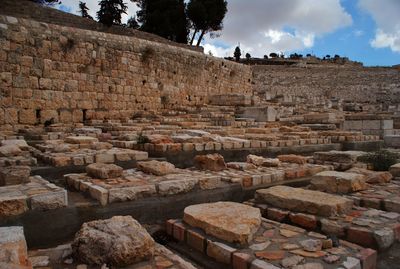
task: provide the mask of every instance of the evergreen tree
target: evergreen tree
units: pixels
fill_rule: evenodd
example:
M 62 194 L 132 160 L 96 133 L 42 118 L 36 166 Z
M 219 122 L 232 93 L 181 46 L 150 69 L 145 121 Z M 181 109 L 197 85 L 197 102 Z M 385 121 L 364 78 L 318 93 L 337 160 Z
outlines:
M 234 57 L 236 61 L 239 61 L 241 56 L 241 51 L 238 45 L 235 49 L 234 53 Z
M 227 0 L 190 0 L 187 7 L 187 14 L 192 24 L 193 34 L 191 39 L 190 44 L 193 44 L 195 38 L 198 33 L 200 33 L 200 35 L 197 42 L 197 46 L 199 46 L 203 38 L 206 33 L 211 32 L 222 30 L 223 26 L 223 20 L 226 14 L 227 10 Z
M 134 29 L 138 29 L 140 27 L 135 17 L 130 17 L 127 22 L 127 23 L 126 27 Z
M 99 22 L 105 25 L 110 26 L 114 24 L 120 25 L 121 23 L 121 18 L 123 13 L 126 14 L 127 6 L 123 1 L 124 0 L 102 0 L 100 2 L 99 1 L 100 9 L 97 13 L 97 17 Z
M 248 61 L 249 59 L 250 61 L 251 57 L 250 53 L 246 53 L 246 55 L 245 56 Z
M 79 12 L 80 12 L 82 17 L 86 18 L 93 19 L 88 13 L 89 8 L 86 5 L 86 3 L 80 1 L 79 4 Z
M 137 20 L 141 25 L 140 29 L 147 32 L 153 33 L 173 41 L 181 43 L 187 43 L 188 31 L 188 23 L 185 12 L 186 4 L 185 6 L 184 0 L 131 0 L 135 2 L 140 9 L 137 13 Z

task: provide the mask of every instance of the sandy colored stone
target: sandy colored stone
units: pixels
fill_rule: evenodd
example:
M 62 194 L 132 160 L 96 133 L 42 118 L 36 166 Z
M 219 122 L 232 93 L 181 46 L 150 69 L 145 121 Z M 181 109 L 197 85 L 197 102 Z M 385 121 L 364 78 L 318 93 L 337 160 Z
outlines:
M 147 232 L 136 220 L 129 216 L 116 216 L 110 219 L 93 221 L 84 223 L 75 236 L 72 246 L 74 258 L 86 264 L 101 265 L 105 263 L 117 267 L 122 267 L 136 263 L 141 261 L 150 259 L 154 255 L 155 242 Z
M 303 164 L 307 163 L 307 161 L 306 157 L 303 156 L 290 154 L 291 155 L 280 155 L 276 157 L 280 160 L 278 161 L 290 163 Z
M 86 167 L 86 171 L 88 175 L 94 178 L 106 179 L 115 178 L 122 176 L 123 170 L 123 168 L 113 164 L 112 164 L 93 163 L 95 164 L 91 164 Z
M 226 164 L 222 155 L 218 154 L 208 154 L 206 155 L 197 155 L 194 159 L 194 163 L 195 167 L 202 170 L 219 171 L 226 169 Z
M 372 184 L 377 184 L 388 183 L 392 180 L 393 176 L 388 172 L 377 172 L 361 168 L 355 167 L 352 168 L 346 171 L 348 173 L 353 173 L 362 175 L 366 176 L 365 182 Z
M 9 167 L 4 167 L 0 168 L 0 186 L 15 185 L 29 182 L 29 178 L 31 170 L 32 169 L 28 166 L 13 166 Z
M 70 137 L 66 137 L 65 140 L 66 143 L 77 144 L 91 144 L 99 141 L 98 140 L 98 139 L 93 137 L 87 136 L 68 136 Z
M 394 177 L 400 177 L 400 163 L 399 163 L 392 165 L 389 170 L 389 171 L 393 176 Z
M 208 234 L 229 242 L 238 243 L 244 245 L 250 242 L 261 223 L 261 217 L 260 210 L 246 205 L 232 202 L 216 202 L 218 203 L 213 203 L 194 205 L 185 208 L 183 220 L 188 224 L 194 227 L 201 228 Z
M 268 204 L 283 209 L 287 209 L 296 212 L 310 213 L 322 216 L 332 216 L 349 212 L 353 206 L 353 201 L 342 197 L 321 192 L 289 187 L 287 186 L 277 186 L 266 189 L 256 190 L 256 197 L 257 201 Z
M 361 174 L 331 171 L 324 171 L 319 173 L 312 177 L 310 184 L 312 189 L 332 193 L 339 193 L 343 194 L 348 193 L 364 190 L 368 188 L 368 186 L 366 183 L 366 176 Z
M 23 231 L 23 227 L 17 226 L 10 227 L 0 227 L 0 268 L 8 269 L 9 268 L 28 269 L 32 267 L 28 258 L 27 247 Z
M 175 166 L 172 164 L 168 162 L 163 161 L 159 161 L 152 160 L 152 161 L 137 162 L 137 168 L 142 171 L 149 174 L 153 174 L 159 176 L 170 174 L 175 172 Z
M 18 146 L 14 145 L 5 145 L 0 147 L 0 157 L 8 157 L 17 156 L 21 154 L 22 153 L 21 149 Z

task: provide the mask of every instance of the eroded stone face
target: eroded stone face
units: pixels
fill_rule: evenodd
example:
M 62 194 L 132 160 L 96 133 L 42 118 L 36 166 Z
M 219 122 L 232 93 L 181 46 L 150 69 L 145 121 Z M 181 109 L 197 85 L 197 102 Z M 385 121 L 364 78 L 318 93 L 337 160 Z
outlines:
M 368 188 L 366 181 L 366 176 L 361 174 L 350 173 L 331 171 L 326 171 L 318 173 L 314 176 L 311 181 L 311 185 L 312 189 L 332 193 L 349 193 L 364 190 Z
M 29 177 L 31 170 L 32 169 L 28 166 L 13 166 L 9 167 L 4 167 L 0 169 L 0 186 L 15 185 L 29 182 Z
M 98 139 L 93 137 L 85 136 L 69 136 L 71 137 L 66 137 L 65 141 L 66 143 L 77 144 L 91 144 L 99 141 L 98 140 Z
M 96 265 L 109 264 L 118 267 L 124 267 L 144 260 L 148 260 L 153 256 L 154 252 L 155 242 L 147 232 L 136 220 L 129 216 L 117 216 L 110 219 L 93 221 L 84 223 L 76 235 L 72 245 L 74 257 L 84 263 Z
M 195 166 L 199 169 L 205 170 L 216 171 L 221 171 L 227 168 L 226 164 L 222 155 L 218 154 L 208 154 L 206 155 L 198 155 L 194 158 L 194 162 Z
M 389 170 L 391 174 L 395 177 L 400 177 L 400 163 L 397 164 L 393 165 L 392 165 Z
M 201 228 L 208 234 L 229 242 L 238 243 L 244 245 L 250 242 L 261 223 L 261 217 L 260 210 L 249 206 L 232 202 L 219 202 L 215 203 L 202 204 L 185 207 L 183 221 L 194 227 Z
M 266 203 L 278 208 L 284 209 L 288 209 L 295 212 L 302 212 L 314 214 L 327 217 L 347 213 L 352 209 L 353 201 L 342 197 L 321 192 L 283 186 L 277 186 L 266 189 L 256 190 L 256 198 L 259 202 Z
M 0 227 L 0 268 L 32 268 L 28 259 L 27 248 L 23 230 L 23 227 L 14 226 L 12 227 Z
M 172 164 L 168 162 L 163 162 L 152 160 L 154 161 L 138 162 L 137 164 L 137 168 L 142 171 L 146 173 L 153 174 L 158 176 L 162 176 L 173 173 L 175 170 L 175 166 Z
M 86 171 L 88 175 L 94 178 L 107 179 L 112 178 L 116 178 L 121 176 L 123 172 L 123 168 L 113 164 L 109 164 L 93 163 L 95 164 L 91 164 L 86 167 Z

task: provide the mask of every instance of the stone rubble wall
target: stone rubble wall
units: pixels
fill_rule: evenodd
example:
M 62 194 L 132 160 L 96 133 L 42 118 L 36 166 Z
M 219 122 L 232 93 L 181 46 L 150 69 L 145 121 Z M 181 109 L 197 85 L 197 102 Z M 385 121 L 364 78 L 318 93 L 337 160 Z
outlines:
M 257 65 L 252 66 L 254 86 L 254 91 L 261 95 L 266 94 L 271 99 L 280 97 L 285 101 L 297 101 L 302 100 L 309 105 L 310 101 L 317 103 L 334 98 L 338 98 L 344 101 L 375 104 L 380 103 L 388 105 L 400 103 L 400 70 L 394 68 L 380 67 L 332 66 L 320 65 L 303 67 L 291 66 L 266 66 Z
M 8 16 L 0 16 L 0 126 L 10 126 L 20 124 L 36 124 L 39 116 L 41 123 L 52 118 L 59 123 L 82 122 L 83 118 L 92 119 L 130 119 L 136 111 L 158 111 L 164 107 L 201 106 L 208 103 L 208 98 L 213 95 L 232 94 L 238 93 L 248 95 L 252 93 L 251 82 L 252 75 L 250 67 L 205 55 L 199 52 L 165 44 L 137 38 L 56 25 Z

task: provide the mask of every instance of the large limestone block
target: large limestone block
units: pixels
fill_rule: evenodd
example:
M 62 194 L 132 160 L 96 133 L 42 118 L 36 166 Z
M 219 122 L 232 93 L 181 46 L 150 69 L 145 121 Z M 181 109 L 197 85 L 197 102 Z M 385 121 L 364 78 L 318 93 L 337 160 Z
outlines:
M 3 140 L 1 143 L 2 146 L 6 146 L 11 145 L 16 146 L 23 150 L 28 149 L 29 147 L 29 146 L 25 140 L 19 139 L 10 139 L 8 140 Z
M 194 164 L 198 169 L 214 171 L 221 171 L 227 168 L 226 164 L 222 155 L 218 154 L 208 154 L 206 155 L 197 155 L 194 159 Z
M 183 220 L 185 222 L 193 227 L 201 228 L 208 234 L 229 242 L 238 243 L 244 245 L 250 242 L 261 224 L 261 214 L 259 209 L 242 204 L 231 202 L 216 202 L 218 203 L 213 203 L 193 205 L 185 208 Z
M 2 167 L 0 170 L 0 186 L 16 185 L 29 182 L 29 178 L 31 170 L 32 169 L 28 166 L 13 166 L 9 167 Z
M 279 155 L 277 158 L 282 162 L 292 163 L 301 164 L 306 164 L 307 162 L 307 158 L 303 156 L 298 155 L 294 155 L 293 154 L 289 155 Z
M 74 257 L 82 262 L 93 265 L 101 265 L 105 263 L 114 267 L 124 267 L 141 261 L 150 259 L 154 252 L 155 242 L 143 227 L 134 219 L 130 216 L 116 216 L 110 219 L 93 221 L 84 223 L 75 236 L 72 246 Z
M 0 268 L 14 268 L 25 269 L 32 268 L 29 261 L 28 257 L 26 241 L 24 236 L 23 227 L 15 226 L 10 227 L 0 227 Z
M 366 176 L 365 182 L 372 184 L 376 184 L 389 183 L 393 177 L 390 172 L 377 172 L 366 169 L 355 167 L 354 167 L 350 169 L 345 172 L 350 173 L 360 174 Z
M 162 161 L 163 162 L 153 160 L 152 161 L 138 162 L 137 164 L 137 168 L 142 171 L 146 173 L 153 174 L 158 176 L 162 176 L 176 172 L 175 171 L 175 166 L 172 164 L 168 162 Z
M 278 208 L 290 210 L 294 212 L 303 212 L 328 217 L 348 213 L 351 209 L 353 205 L 353 201 L 336 195 L 327 194 L 322 192 L 289 187 L 287 186 L 276 186 L 266 189 L 257 190 L 255 196 L 257 201 L 271 205 Z
M 398 163 L 396 164 L 391 166 L 389 170 L 390 173 L 395 177 L 400 177 L 400 163 Z
M 0 157 L 8 157 L 17 156 L 21 154 L 22 153 L 21 149 L 18 146 L 14 145 L 5 145 L 0 147 Z
M 355 163 L 359 157 L 365 154 L 365 152 L 359 151 L 331 151 L 327 152 L 315 152 L 313 156 L 315 160 L 340 163 Z
M 279 159 L 276 159 L 266 158 L 250 154 L 250 155 L 247 156 L 247 162 L 259 166 L 272 167 L 276 167 L 280 166 L 280 162 Z
M 99 141 L 98 140 L 98 139 L 93 137 L 87 136 L 68 136 L 70 137 L 66 137 L 65 140 L 66 143 L 77 144 L 91 144 Z
M 366 183 L 366 176 L 361 174 L 331 171 L 325 171 L 319 173 L 312 177 L 310 184 L 312 189 L 332 193 L 349 193 L 364 190 L 368 188 L 368 186 Z
M 122 176 L 123 170 L 123 168 L 113 164 L 112 164 L 93 163 L 95 164 L 91 164 L 86 167 L 86 171 L 88 175 L 94 178 L 107 179 L 112 178 L 116 178 Z

